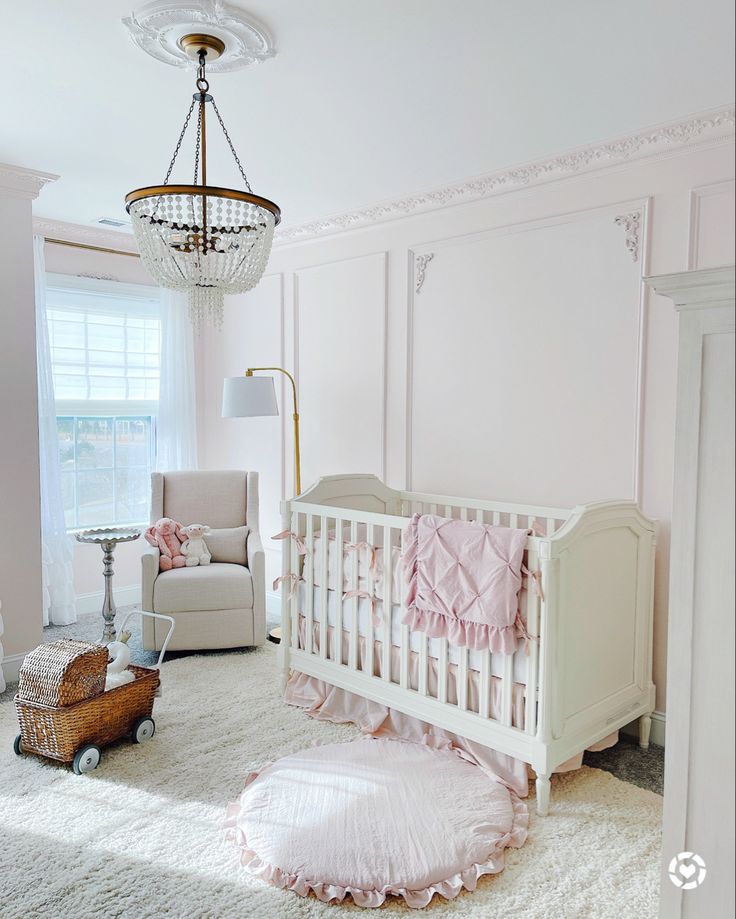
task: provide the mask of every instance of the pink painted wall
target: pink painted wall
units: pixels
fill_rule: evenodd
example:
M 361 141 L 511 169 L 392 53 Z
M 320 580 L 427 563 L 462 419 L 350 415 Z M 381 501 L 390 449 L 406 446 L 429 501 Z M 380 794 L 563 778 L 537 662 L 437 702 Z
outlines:
M 31 226 L 31 193 L 24 193 L 20 170 L 10 169 L 10 191 L 4 184 L 5 176 L 0 174 L 0 277 L 3 283 L 0 305 L 2 328 L 0 335 L 0 416 L 3 434 L 3 473 L 0 479 L 0 587 L 4 633 L 2 641 L 4 656 L 15 659 L 14 672 L 7 670 L 7 679 L 15 678 L 19 664 L 19 657 L 35 647 L 41 639 L 41 562 L 37 392 L 33 249 Z
M 334 472 L 375 472 L 393 486 L 460 495 L 565 505 L 605 498 L 637 497 L 645 513 L 660 520 L 656 574 L 654 667 L 658 710 L 665 710 L 669 520 L 671 512 L 677 326 L 671 303 L 648 293 L 641 277 L 733 260 L 733 141 L 708 146 L 673 147 L 657 158 L 619 161 L 611 167 L 428 212 L 274 248 L 266 277 L 252 293 L 228 301 L 224 329 L 204 331 L 198 346 L 198 400 L 201 464 L 208 468 L 241 466 L 260 470 L 262 478 L 262 527 L 271 577 L 279 573 L 279 544 L 268 545 L 268 537 L 280 529 L 278 499 L 292 491 L 290 405 L 280 419 L 233 420 L 220 418 L 222 378 L 254 364 L 278 363 L 296 372 L 300 386 L 303 433 L 303 482 Z M 641 214 L 635 261 L 615 217 Z M 416 255 L 433 255 L 417 293 Z

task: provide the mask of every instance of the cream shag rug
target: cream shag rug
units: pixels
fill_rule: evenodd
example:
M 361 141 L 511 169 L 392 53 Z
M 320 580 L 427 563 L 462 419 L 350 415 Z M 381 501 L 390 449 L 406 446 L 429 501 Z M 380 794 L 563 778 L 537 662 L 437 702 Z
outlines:
M 163 666 L 163 696 L 155 702 L 156 737 L 140 747 L 125 741 L 105 750 L 97 771 L 81 776 L 32 756 L 17 758 L 11 748 L 17 725 L 11 702 L 0 703 L 0 909 L 3 919 L 89 919 L 93 917 L 197 919 L 285 919 L 358 914 L 423 915 L 399 901 L 387 901 L 382 908 L 365 912 L 351 903 L 335 906 L 273 888 L 252 878 L 238 865 L 239 851 L 223 841 L 221 827 L 226 804 L 240 795 L 246 775 L 260 764 L 319 742 L 346 741 L 359 734 L 354 727 L 323 724 L 284 704 L 279 696 L 274 646 L 248 652 L 186 657 L 168 662 Z M 424 912 L 433 915 L 514 919 L 639 919 L 657 916 L 661 798 L 598 770 L 587 768 L 553 779 L 553 808 L 549 818 L 537 818 L 530 798 L 530 835 L 521 850 L 507 850 L 507 866 L 500 875 L 482 878 L 475 893 L 463 892 L 455 901 L 434 900 Z

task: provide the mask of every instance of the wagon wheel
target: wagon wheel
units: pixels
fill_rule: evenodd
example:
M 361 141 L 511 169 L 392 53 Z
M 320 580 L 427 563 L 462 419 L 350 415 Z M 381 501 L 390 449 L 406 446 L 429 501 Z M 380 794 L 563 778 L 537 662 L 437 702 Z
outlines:
M 136 720 L 131 731 L 131 738 L 134 743 L 142 743 L 152 738 L 155 732 L 155 724 L 152 718 L 145 716 Z
M 15 737 L 13 744 L 14 753 L 19 756 L 24 754 L 24 750 L 22 744 L 22 738 L 20 734 Z
M 101 750 L 99 746 L 93 744 L 89 744 L 80 748 L 75 754 L 72 765 L 73 771 L 78 775 L 94 770 L 100 762 L 101 754 Z

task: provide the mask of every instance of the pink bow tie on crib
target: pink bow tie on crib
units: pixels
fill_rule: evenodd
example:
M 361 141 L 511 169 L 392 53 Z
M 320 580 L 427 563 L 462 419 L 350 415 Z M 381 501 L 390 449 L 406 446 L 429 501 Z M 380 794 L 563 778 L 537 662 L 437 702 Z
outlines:
M 357 590 L 349 590 L 343 594 L 343 600 L 354 598 L 361 598 L 369 600 L 371 607 L 371 615 L 374 627 L 379 627 L 382 621 L 381 617 L 376 610 L 376 598 L 371 594 L 365 591 Z
M 271 537 L 274 540 L 281 540 L 290 538 L 294 540 L 299 555 L 307 555 L 307 549 L 302 537 L 290 530 L 285 530 Z
M 365 541 L 346 544 L 344 548 L 346 553 L 356 551 L 363 549 L 367 550 L 370 554 L 370 560 L 369 569 L 371 574 L 375 575 L 377 568 L 377 560 L 376 547 Z
M 287 597 L 290 601 L 295 596 L 298 585 L 303 579 L 296 574 L 290 573 L 276 578 L 273 582 L 273 590 L 275 591 L 280 584 L 284 582 L 290 582 L 291 584 Z

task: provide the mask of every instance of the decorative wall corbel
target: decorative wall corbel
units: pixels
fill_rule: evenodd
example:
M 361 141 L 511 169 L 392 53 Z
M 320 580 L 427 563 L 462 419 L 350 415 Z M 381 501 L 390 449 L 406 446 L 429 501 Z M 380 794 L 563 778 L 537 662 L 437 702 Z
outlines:
M 625 232 L 625 244 L 627 251 L 631 254 L 632 261 L 637 262 L 639 258 L 639 248 L 640 244 L 639 237 L 642 215 L 641 211 L 637 211 L 615 217 L 615 224 L 623 228 Z
M 434 253 L 427 253 L 425 254 L 417 255 L 415 259 L 415 290 L 418 295 L 420 293 L 425 280 L 426 268 L 428 264 L 434 257 Z

